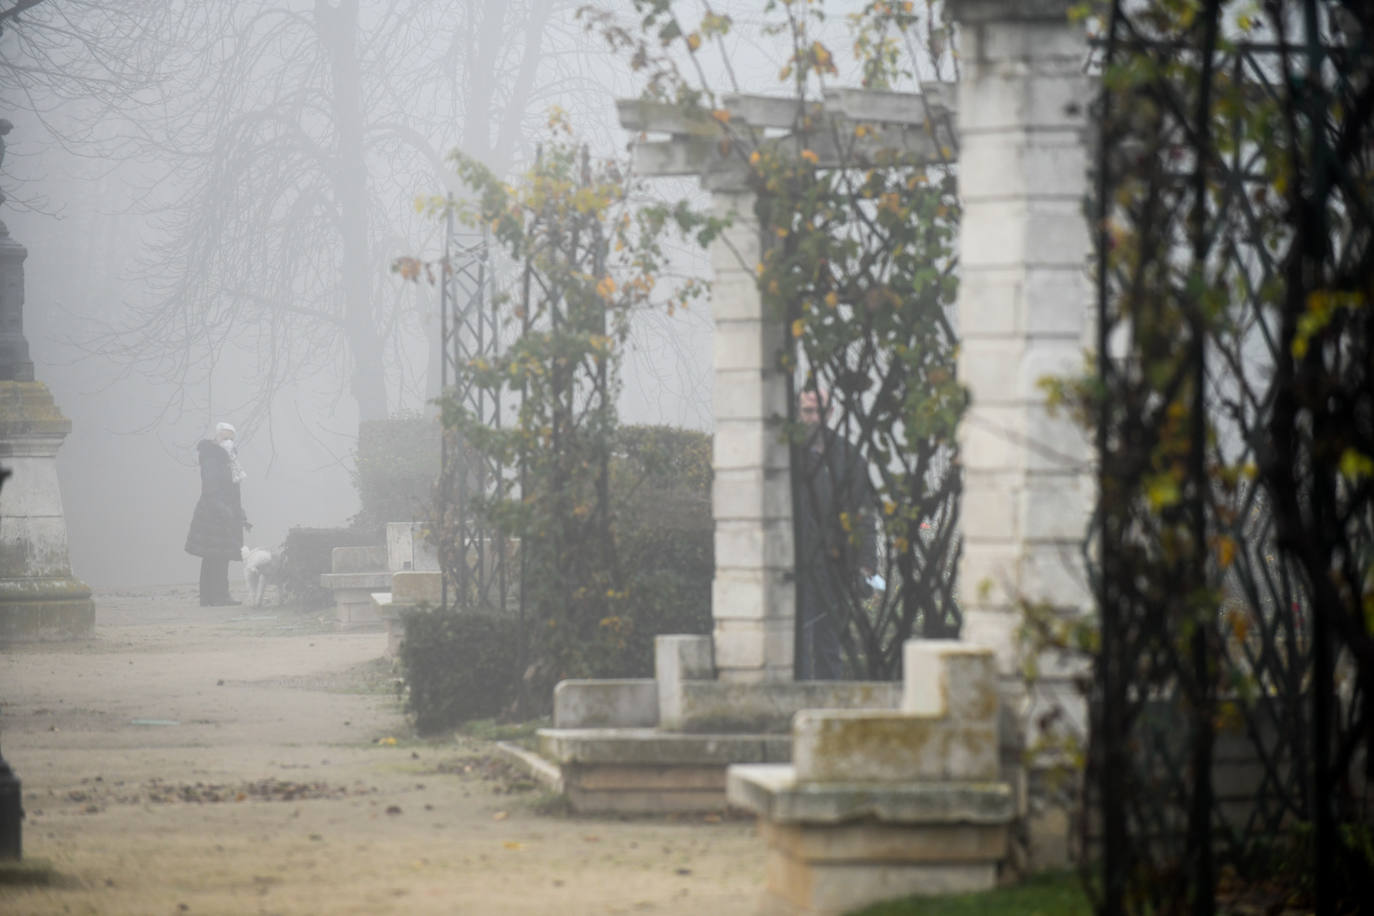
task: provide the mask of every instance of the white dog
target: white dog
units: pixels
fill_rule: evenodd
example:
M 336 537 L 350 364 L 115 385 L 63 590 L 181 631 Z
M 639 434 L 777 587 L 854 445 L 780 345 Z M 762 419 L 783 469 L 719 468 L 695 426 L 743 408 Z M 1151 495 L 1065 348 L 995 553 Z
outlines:
M 262 607 L 265 589 L 270 579 L 278 585 L 278 600 L 280 600 L 280 584 L 277 574 L 279 570 L 277 559 L 271 551 L 263 548 L 252 548 L 244 546 L 241 552 L 243 564 L 243 571 L 250 606 Z

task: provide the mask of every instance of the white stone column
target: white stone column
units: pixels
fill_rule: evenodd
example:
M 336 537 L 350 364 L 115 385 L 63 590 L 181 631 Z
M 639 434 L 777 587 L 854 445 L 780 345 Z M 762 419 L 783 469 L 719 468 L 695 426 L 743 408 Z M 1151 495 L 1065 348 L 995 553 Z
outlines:
M 786 377 L 777 360 L 786 337 L 781 323 L 765 313 L 755 280 L 761 245 L 752 192 L 717 189 L 713 198 L 716 216 L 733 218 L 733 223 L 712 246 L 714 341 L 714 389 L 713 514 L 715 522 L 715 577 L 713 582 L 714 660 L 719 679 L 744 683 L 792 679 L 795 601 L 793 537 L 788 447 L 780 426 L 787 415 Z
M 1086 611 L 1092 600 L 1080 555 L 1095 494 L 1086 435 L 1066 416 L 1049 417 L 1040 379 L 1081 373 L 1091 334 L 1094 288 L 1089 274 L 1090 234 L 1083 207 L 1089 190 L 1086 124 L 1091 84 L 1083 69 L 1088 50 L 1082 30 L 1067 21 L 1068 0 L 948 0 L 959 29 L 959 183 L 963 206 L 959 251 L 962 276 L 959 293 L 960 375 L 973 400 L 959 433 L 965 477 L 961 524 L 965 541 L 959 587 L 964 640 L 994 648 L 1003 677 L 1016 675 L 1020 600 L 1049 603 L 1066 611 Z

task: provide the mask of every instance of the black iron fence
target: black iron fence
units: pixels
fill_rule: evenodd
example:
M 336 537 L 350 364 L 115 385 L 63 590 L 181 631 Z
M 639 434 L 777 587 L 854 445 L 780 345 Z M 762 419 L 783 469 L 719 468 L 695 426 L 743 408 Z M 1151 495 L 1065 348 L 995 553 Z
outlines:
M 1374 684 L 1374 155 L 1374 13 L 1367 4 L 1275 1 L 1249 11 L 1228 3 L 1134 4 L 1112 2 L 1099 48 L 1102 86 L 1096 203 L 1099 290 L 1098 373 L 1082 393 L 1096 411 L 1101 487 L 1094 554 L 1102 625 L 1089 753 L 1089 849 L 1101 851 L 1101 912 L 1210 913 L 1227 900 L 1294 905 L 1323 913 L 1356 912 L 1374 874 L 1369 800 L 1370 692 Z

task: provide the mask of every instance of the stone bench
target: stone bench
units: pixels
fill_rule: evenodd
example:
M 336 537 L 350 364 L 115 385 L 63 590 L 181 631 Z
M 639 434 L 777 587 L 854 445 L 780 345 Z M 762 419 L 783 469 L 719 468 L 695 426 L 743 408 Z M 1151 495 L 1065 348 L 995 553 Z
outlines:
M 374 613 L 385 625 L 387 636 L 387 655 L 395 657 L 399 652 L 404 633 L 401 611 L 421 606 L 438 607 L 442 605 L 442 575 L 439 571 L 417 570 L 403 570 L 390 574 L 391 590 L 387 592 L 375 592 L 370 595 Z
M 927 895 L 981 891 L 995 886 L 999 863 L 1007 857 L 1008 829 L 1016 811 L 1011 785 L 1000 781 L 997 685 L 993 652 L 958 642 L 911 640 L 904 648 L 905 681 L 900 710 L 817 709 L 798 712 L 792 726 L 792 764 L 730 766 L 727 783 L 728 801 L 759 816 L 759 833 L 768 846 L 767 897 L 771 912 L 812 916 L 835 916 L 884 900 L 915 894 Z
M 331 590 L 335 603 L 336 619 L 340 627 L 348 628 L 379 625 L 382 621 L 375 612 L 372 593 L 391 589 L 391 574 L 387 565 L 388 556 L 386 546 L 364 547 L 335 547 L 331 554 L 331 572 L 320 575 L 320 585 Z
M 538 731 L 540 754 L 560 768 L 563 791 L 572 809 L 579 813 L 651 813 L 723 810 L 726 806 L 726 771 L 731 764 L 788 762 L 791 758 L 792 737 L 787 731 L 795 713 L 811 707 L 897 709 L 902 685 L 889 682 L 781 682 L 760 686 L 715 680 L 711 636 L 668 635 L 655 638 L 655 679 L 569 680 L 558 683 L 554 697 L 554 727 Z

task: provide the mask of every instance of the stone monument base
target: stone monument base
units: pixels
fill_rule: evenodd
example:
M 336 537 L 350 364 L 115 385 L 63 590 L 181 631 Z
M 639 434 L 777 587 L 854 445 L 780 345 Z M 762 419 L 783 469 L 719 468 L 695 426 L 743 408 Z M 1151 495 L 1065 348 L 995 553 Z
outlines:
M 0 381 L 0 464 L 11 473 L 0 491 L 0 641 L 89 635 L 94 625 L 94 605 L 89 587 L 72 577 L 68 556 L 67 535 L 56 465 L 56 453 L 72 426 L 59 410 L 46 386 L 39 381 Z
M 94 629 L 95 608 L 90 588 L 73 577 L 57 578 L 0 579 L 0 644 L 19 641 L 58 638 L 75 638 L 89 635 Z

